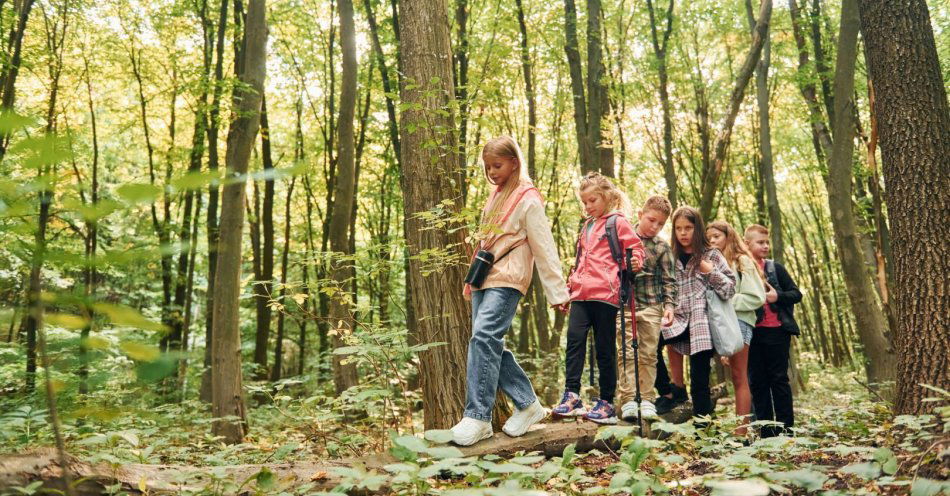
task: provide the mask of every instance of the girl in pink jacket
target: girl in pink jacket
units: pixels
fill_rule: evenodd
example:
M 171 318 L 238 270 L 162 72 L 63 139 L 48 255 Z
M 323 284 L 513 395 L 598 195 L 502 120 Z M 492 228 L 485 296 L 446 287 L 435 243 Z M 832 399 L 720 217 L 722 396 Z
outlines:
M 644 251 L 639 238 L 622 212 L 631 210 L 627 196 L 608 179 L 595 171 L 582 178 L 579 194 L 586 216 L 580 231 L 577 244 L 576 265 L 568 281 L 570 296 L 570 313 L 567 335 L 565 392 L 560 403 L 552 412 L 555 417 L 582 416 L 597 423 L 614 424 L 617 418 L 613 404 L 617 382 L 616 345 L 616 319 L 620 303 L 620 269 L 634 271 L 643 265 Z M 593 328 L 599 377 L 600 398 L 594 398 L 594 407 L 588 413 L 579 395 L 580 382 L 585 360 L 584 349 L 590 327 Z M 611 251 L 607 233 L 607 222 L 615 222 L 617 238 L 623 255 L 628 248 L 632 250 L 631 267 L 625 267 L 626 260 L 616 261 Z

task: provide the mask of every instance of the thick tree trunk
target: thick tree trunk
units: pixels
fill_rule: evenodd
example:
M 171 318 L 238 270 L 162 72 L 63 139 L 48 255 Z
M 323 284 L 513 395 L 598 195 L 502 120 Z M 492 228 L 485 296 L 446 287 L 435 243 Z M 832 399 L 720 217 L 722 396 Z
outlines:
M 330 297 L 329 308 L 330 325 L 333 329 L 333 348 L 339 348 L 346 344 L 344 338 L 353 332 L 352 300 L 354 296 L 348 290 L 348 285 L 353 275 L 352 262 L 342 259 L 353 253 L 349 241 L 349 232 L 353 215 L 355 180 L 355 151 L 354 122 L 357 92 L 357 69 L 355 31 L 352 0 L 339 0 L 338 6 L 340 26 L 340 36 L 343 59 L 339 116 L 337 124 L 339 151 L 335 185 L 333 214 L 329 226 L 329 240 L 332 253 L 330 274 L 337 291 Z M 356 364 L 346 363 L 347 356 L 334 354 L 332 362 L 335 388 L 340 393 L 357 384 Z
M 700 205 L 700 209 L 704 219 L 713 218 L 715 195 L 718 189 L 719 179 L 724 167 L 734 124 L 746 89 L 761 55 L 762 50 L 769 33 L 772 10 L 772 0 L 762 0 L 753 32 L 751 46 L 736 78 L 736 82 L 731 95 L 729 109 L 722 122 L 716 138 L 712 163 L 703 178 Z
M 795 0 L 789 0 L 793 29 L 799 53 L 800 90 L 808 106 L 816 155 L 820 161 L 828 160 L 828 171 L 825 177 L 832 223 L 845 283 L 862 344 L 865 349 L 865 368 L 870 382 L 879 382 L 893 379 L 895 370 L 893 352 L 886 336 L 886 320 L 876 298 L 875 291 L 863 262 L 863 251 L 860 245 L 859 234 L 854 215 L 852 197 L 852 162 L 854 130 L 852 114 L 853 108 L 853 81 L 857 42 L 857 21 L 851 0 L 844 2 L 842 12 L 842 31 L 839 35 L 838 58 L 834 85 L 843 84 L 841 89 L 836 88 L 834 99 L 841 95 L 842 101 L 835 104 L 838 108 L 831 111 L 836 117 L 834 134 L 829 128 L 823 116 L 816 83 L 805 76 L 809 63 L 798 6 Z M 836 161 L 830 160 L 837 152 Z M 847 113 L 842 115 L 838 110 L 843 110 Z
M 945 309 L 950 285 L 950 247 L 946 239 L 946 229 L 950 214 L 950 113 L 927 6 L 923 0 L 880 2 L 860 0 L 861 31 L 864 37 L 869 71 L 876 97 L 875 110 L 879 129 L 888 211 L 890 215 L 895 279 L 894 295 L 900 327 L 895 331 L 898 350 L 896 412 L 912 414 L 930 412 L 940 403 L 924 403 L 922 399 L 934 395 L 920 385 L 926 384 L 950 390 L 950 340 L 946 339 L 950 322 Z
M 852 99 L 859 23 L 856 0 L 844 0 L 838 42 L 834 86 L 834 99 L 836 120 L 833 131 L 834 139 L 827 180 L 829 206 L 843 270 L 848 286 L 848 294 L 858 322 L 858 329 L 865 352 L 865 365 L 869 382 L 878 383 L 895 379 L 895 357 L 887 335 L 886 320 L 880 307 L 863 261 L 858 232 L 852 208 L 852 167 L 855 131 L 852 116 L 854 103 Z
M 245 36 L 243 69 L 239 79 L 243 84 L 235 87 L 233 99 L 237 117 L 230 125 L 227 142 L 226 165 L 231 182 L 224 187 L 222 198 L 222 212 L 214 302 L 214 340 L 212 344 L 212 388 L 213 394 L 212 411 L 214 419 L 213 432 L 229 443 L 241 443 L 247 429 L 242 386 L 240 342 L 239 310 L 242 240 L 244 217 L 245 178 L 251 150 L 259 127 L 261 100 L 265 75 L 266 43 L 267 34 L 265 0 L 249 0 Z
M 459 185 L 453 181 L 462 165 L 459 161 L 452 104 L 453 94 L 449 25 L 445 0 L 402 0 L 401 5 L 400 46 L 404 78 L 401 90 L 402 101 L 408 108 L 401 114 L 400 127 L 402 150 L 404 205 L 412 291 L 411 299 L 420 343 L 447 343 L 420 353 L 420 366 L 426 429 L 449 427 L 461 418 L 464 405 L 467 345 L 471 332 L 468 307 L 462 297 L 465 229 L 432 229 L 418 214 L 432 210 L 446 199 L 456 200 L 446 207 L 453 213 L 459 212 Z M 433 260 L 418 257 L 433 250 L 448 251 L 445 256 L 450 258 L 433 266 Z

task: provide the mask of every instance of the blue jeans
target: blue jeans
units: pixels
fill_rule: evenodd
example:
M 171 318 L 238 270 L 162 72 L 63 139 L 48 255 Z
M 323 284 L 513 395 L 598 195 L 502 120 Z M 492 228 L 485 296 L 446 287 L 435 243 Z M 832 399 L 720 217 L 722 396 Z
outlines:
M 514 288 L 502 287 L 473 291 L 471 300 L 472 308 L 473 331 L 468 350 L 466 385 L 466 404 L 464 416 L 483 421 L 490 421 L 498 387 L 512 399 L 517 409 L 525 409 L 537 400 L 529 379 L 510 351 L 505 348 L 504 338 L 514 317 L 518 303 L 522 296 L 520 292 Z

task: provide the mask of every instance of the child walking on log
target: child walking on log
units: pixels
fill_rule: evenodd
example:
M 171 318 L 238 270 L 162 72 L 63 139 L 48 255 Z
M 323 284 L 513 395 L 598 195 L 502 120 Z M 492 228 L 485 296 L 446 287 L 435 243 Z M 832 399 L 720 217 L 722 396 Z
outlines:
M 627 196 L 607 178 L 594 171 L 583 178 L 580 185 L 579 194 L 586 216 L 579 233 L 576 250 L 576 262 L 568 283 L 570 294 L 570 311 L 567 335 L 565 392 L 560 403 L 552 412 L 555 417 L 582 416 L 594 422 L 613 425 L 617 420 L 613 403 L 617 380 L 616 318 L 620 304 L 620 270 L 637 271 L 643 264 L 644 251 L 640 241 L 624 214 L 630 210 Z M 580 382 L 585 360 L 585 346 L 590 328 L 593 328 L 599 377 L 600 398 L 595 398 L 593 408 L 588 412 L 580 396 Z M 616 251 L 624 255 L 631 249 L 631 267 L 626 267 L 623 255 L 617 260 Z M 612 241 L 617 241 L 614 250 L 609 246 Z M 630 334 L 628 328 L 620 331 Z
M 637 311 L 635 317 L 639 350 L 639 384 L 643 401 L 638 405 L 634 400 L 634 389 L 637 379 L 634 367 L 628 367 L 620 376 L 618 387 L 618 403 L 622 403 L 621 418 L 633 422 L 640 418 L 649 419 L 657 416 L 655 383 L 658 361 L 657 350 L 661 325 L 671 325 L 676 304 L 677 288 L 671 247 L 659 235 L 672 210 L 669 200 L 662 196 L 651 196 L 638 212 L 638 222 L 634 227 L 635 233 L 643 244 L 645 255 L 642 267 L 635 277 L 633 290 Z M 634 355 L 631 340 L 626 340 L 628 357 Z
M 473 329 L 467 355 L 466 402 L 464 417 L 451 429 L 455 444 L 467 446 L 492 436 L 491 416 L 498 388 L 512 399 L 517 410 L 503 426 L 503 431 L 510 436 L 521 436 L 548 414 L 540 404 L 529 379 L 510 351 L 505 348 L 504 338 L 510 326 L 520 299 L 526 293 L 532 278 L 532 267 L 536 265 L 548 301 L 553 305 L 565 304 L 570 299 L 562 276 L 560 261 L 540 194 L 529 177 L 519 147 L 512 137 L 502 136 L 491 140 L 484 146 L 482 154 L 486 178 L 494 187 L 483 210 L 477 236 L 480 240 L 463 292 L 471 300 Z
M 749 249 L 735 229 L 726 221 L 713 221 L 707 228 L 706 232 L 711 246 L 721 252 L 738 278 L 735 293 L 731 302 L 736 313 L 745 346 L 741 351 L 727 358 L 721 358 L 724 364 L 730 366 L 731 377 L 735 392 L 735 411 L 740 420 L 740 426 L 736 431 L 737 436 L 745 436 L 747 432 L 745 425 L 748 416 L 751 412 L 751 396 L 748 379 L 749 346 L 752 339 L 754 326 L 757 319 L 756 313 L 766 301 L 764 278 L 764 274 L 761 268 L 757 266 Z
M 672 325 L 662 327 L 663 341 L 670 346 L 671 374 L 677 386 L 683 387 L 682 356 L 688 355 L 691 369 L 690 392 L 693 399 L 693 416 L 711 415 L 713 411 L 709 379 L 714 352 L 708 319 L 706 289 L 711 289 L 724 301 L 734 296 L 736 276 L 719 250 L 710 247 L 706 237 L 704 223 L 699 211 L 691 207 L 685 206 L 677 209 L 672 216 L 673 228 L 672 245 L 675 259 L 678 288 L 677 304 Z M 676 356 L 680 357 L 679 363 L 675 360 Z

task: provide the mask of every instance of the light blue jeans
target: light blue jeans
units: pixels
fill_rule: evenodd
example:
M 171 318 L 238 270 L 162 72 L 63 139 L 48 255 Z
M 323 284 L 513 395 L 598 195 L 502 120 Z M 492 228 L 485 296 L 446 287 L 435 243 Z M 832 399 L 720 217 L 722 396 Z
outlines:
M 514 356 L 505 346 L 504 339 L 516 312 L 518 303 L 522 296 L 520 292 L 513 288 L 502 287 L 473 291 L 471 300 L 472 308 L 473 332 L 469 345 L 467 358 L 466 397 L 465 417 L 490 422 L 497 391 L 500 388 L 510 397 L 518 409 L 523 409 L 531 405 L 537 398 L 528 377 L 516 361 Z

